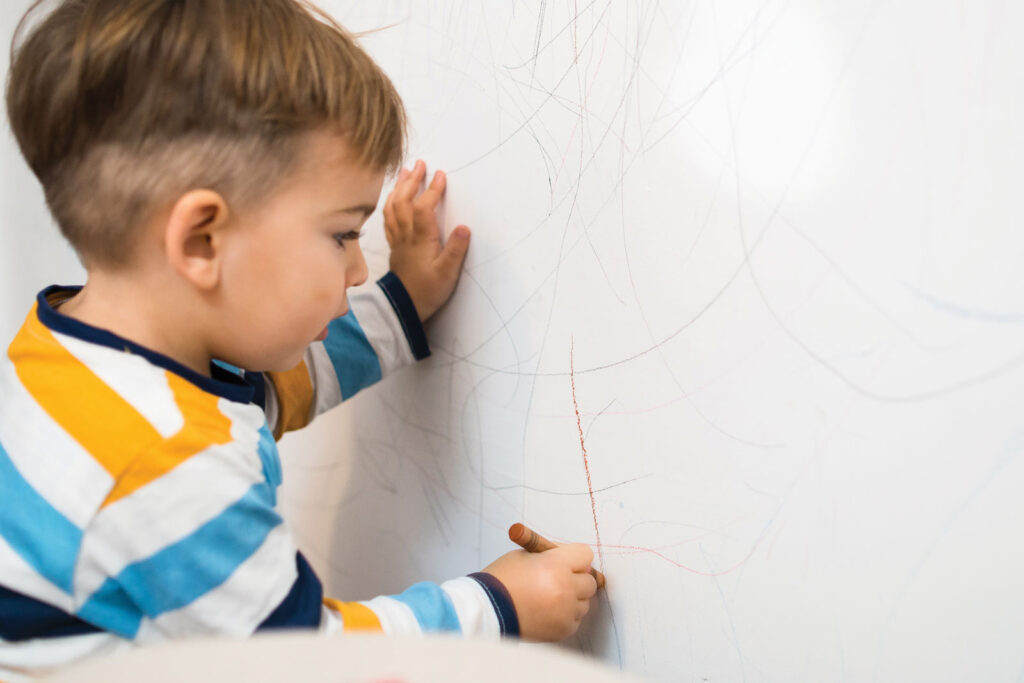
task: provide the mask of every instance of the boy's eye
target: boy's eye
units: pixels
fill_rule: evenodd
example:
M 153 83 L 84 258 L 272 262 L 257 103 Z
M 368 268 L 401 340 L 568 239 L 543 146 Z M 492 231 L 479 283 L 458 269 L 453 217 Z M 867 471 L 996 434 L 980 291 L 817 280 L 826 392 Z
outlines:
M 358 230 L 353 230 L 342 233 L 334 233 L 333 236 L 339 247 L 344 247 L 344 242 L 354 240 L 358 240 L 361 236 L 361 232 Z

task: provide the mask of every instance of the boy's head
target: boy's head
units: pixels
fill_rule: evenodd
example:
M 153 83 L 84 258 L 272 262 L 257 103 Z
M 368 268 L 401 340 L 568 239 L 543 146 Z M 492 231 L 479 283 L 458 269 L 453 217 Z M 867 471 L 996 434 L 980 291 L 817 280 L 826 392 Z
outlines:
M 21 39 L 24 27 L 45 4 L 40 0 L 29 9 L 15 38 L 7 91 L 7 105 L 11 126 L 27 162 L 42 183 L 49 206 L 59 226 L 88 269 L 116 270 L 130 265 L 141 238 L 140 229 L 160 210 L 189 190 L 200 188 L 218 193 L 231 207 L 250 207 L 266 197 L 295 170 L 312 135 L 331 134 L 343 140 L 353 163 L 379 174 L 397 169 L 404 153 L 405 119 L 402 103 L 388 78 L 340 27 L 312 7 L 292 0 L 62 0 Z

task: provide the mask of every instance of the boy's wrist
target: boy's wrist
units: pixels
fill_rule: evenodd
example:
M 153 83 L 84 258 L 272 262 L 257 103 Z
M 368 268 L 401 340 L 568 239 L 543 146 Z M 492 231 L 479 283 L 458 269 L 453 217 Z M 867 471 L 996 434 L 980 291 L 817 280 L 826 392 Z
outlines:
M 468 576 L 479 583 L 490 600 L 498 620 L 502 636 L 518 637 L 520 633 L 518 615 L 510 594 L 502 582 L 491 574 L 484 572 L 476 572 Z
M 401 280 L 392 270 L 380 278 L 377 282 L 398 317 L 415 360 L 421 360 L 431 355 L 423 324 L 411 297 Z

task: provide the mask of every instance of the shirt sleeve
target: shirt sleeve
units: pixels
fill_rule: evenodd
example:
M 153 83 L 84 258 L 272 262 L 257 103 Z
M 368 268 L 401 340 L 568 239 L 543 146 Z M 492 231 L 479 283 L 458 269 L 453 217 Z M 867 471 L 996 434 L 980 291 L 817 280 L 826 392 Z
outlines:
M 107 497 L 83 531 L 69 587 L 71 616 L 85 624 L 140 644 L 207 635 L 243 637 L 264 629 L 298 628 L 330 631 L 372 628 L 393 634 L 447 631 L 482 636 L 516 633 L 508 625 L 515 615 L 509 600 L 504 608 L 493 592 L 503 590 L 493 579 L 465 577 L 441 584 L 419 583 L 400 594 L 357 603 L 324 601 L 321 583 L 296 546 L 294 538 L 279 511 L 280 459 L 269 427 L 242 429 L 246 420 L 263 418 L 255 406 L 219 401 L 219 416 L 213 412 L 195 418 L 196 426 L 159 441 L 125 466 Z
M 327 339 L 310 345 L 301 364 L 287 372 L 266 372 L 265 412 L 275 438 L 280 438 L 284 433 L 305 427 L 317 416 L 399 369 L 431 355 L 425 333 L 408 293 L 397 276 L 389 272 L 373 286 L 350 296 L 350 313 L 329 323 Z
M 500 583 L 486 573 L 439 583 L 420 582 L 397 595 L 383 596 L 360 602 L 324 600 L 321 582 L 300 552 L 279 512 L 277 491 L 282 479 L 276 446 L 267 427 L 261 428 L 257 444 L 242 439 L 210 446 L 167 470 L 167 459 L 176 460 L 177 441 L 168 440 L 136 464 L 126 476 L 149 483 L 103 507 L 86 530 L 74 578 L 75 616 L 100 629 L 139 643 L 206 635 L 247 636 L 259 630 L 297 628 L 330 631 L 378 630 L 392 635 L 444 631 L 479 636 L 517 635 L 515 609 Z
M 367 601 L 343 602 L 328 598 L 324 600 L 324 613 L 321 629 L 329 632 L 340 631 L 375 631 L 393 635 L 413 635 L 435 632 L 458 633 L 467 636 L 490 638 L 519 636 L 518 618 L 512 602 L 504 586 L 495 578 L 486 574 L 478 573 L 437 584 L 426 582 L 417 583 L 398 595 L 380 596 Z

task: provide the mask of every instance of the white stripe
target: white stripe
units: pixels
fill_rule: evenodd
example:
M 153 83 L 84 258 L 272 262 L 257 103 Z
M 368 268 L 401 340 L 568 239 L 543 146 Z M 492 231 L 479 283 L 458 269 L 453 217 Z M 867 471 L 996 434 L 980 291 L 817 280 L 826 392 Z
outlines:
M 344 628 L 340 614 L 324 605 L 321 611 L 321 619 L 320 632 L 326 635 L 331 635 L 342 632 Z
M 350 297 L 350 305 L 360 326 L 378 357 L 381 367 L 383 377 L 387 377 L 394 372 L 412 363 L 414 359 L 412 352 L 397 314 L 379 286 L 371 286 Z
M 340 387 L 335 370 L 323 342 L 316 342 L 307 349 L 305 360 L 314 386 L 314 416 L 319 415 L 342 402 Z
M 258 455 L 258 446 L 260 438 L 259 430 L 267 424 L 265 412 L 258 406 L 254 404 L 244 404 L 221 398 L 217 404 L 220 413 L 231 420 L 230 435 L 232 440 L 240 450 L 250 454 L 262 468 L 262 465 Z
M 0 442 L 17 469 L 30 485 L 58 511 L 79 528 L 84 528 L 113 485 L 113 479 L 93 457 L 56 422 L 44 410 L 29 393 L 17 376 L 13 363 L 5 359 L 0 365 Z
M 20 676 L 43 675 L 46 669 L 65 666 L 93 656 L 106 655 L 134 648 L 131 642 L 106 632 L 56 638 L 42 639 L 13 643 L 0 640 L 0 679 L 9 683 L 24 680 Z
M 499 622 L 491 601 L 485 590 L 475 579 L 468 577 L 461 577 L 456 579 L 444 582 L 441 587 L 452 601 L 464 636 L 479 636 L 496 639 L 501 635 Z
M 384 633 L 390 636 L 403 635 L 418 635 L 422 633 L 417 619 L 411 608 L 406 604 L 386 596 L 381 596 L 361 603 L 370 608 L 378 617 Z
M 140 632 L 136 642 L 154 638 L 156 632 L 166 638 L 196 637 L 204 635 L 249 636 L 270 615 L 289 593 L 297 577 L 296 560 L 297 549 L 286 525 L 282 524 L 272 530 L 259 549 L 235 570 L 233 574 L 222 584 L 183 608 L 164 614 L 153 620 L 153 631 Z
M 104 508 L 98 513 L 84 538 L 75 575 L 75 595 L 84 600 L 99 588 L 107 577 L 116 576 L 125 566 L 147 557 L 193 533 L 198 527 L 220 514 L 224 509 L 244 496 L 254 484 L 264 481 L 261 461 L 251 448 L 240 448 L 236 443 L 208 447 L 152 482 Z
M 42 576 L 32 567 L 0 536 L 0 576 L 5 587 L 35 599 L 55 606 L 67 612 L 73 611 L 72 598 L 59 588 Z
M 165 438 L 172 436 L 184 427 L 184 417 L 177 405 L 167 379 L 167 371 L 151 363 L 142 356 L 81 340 L 62 334 L 54 332 L 54 336 L 68 351 L 137 411 Z

